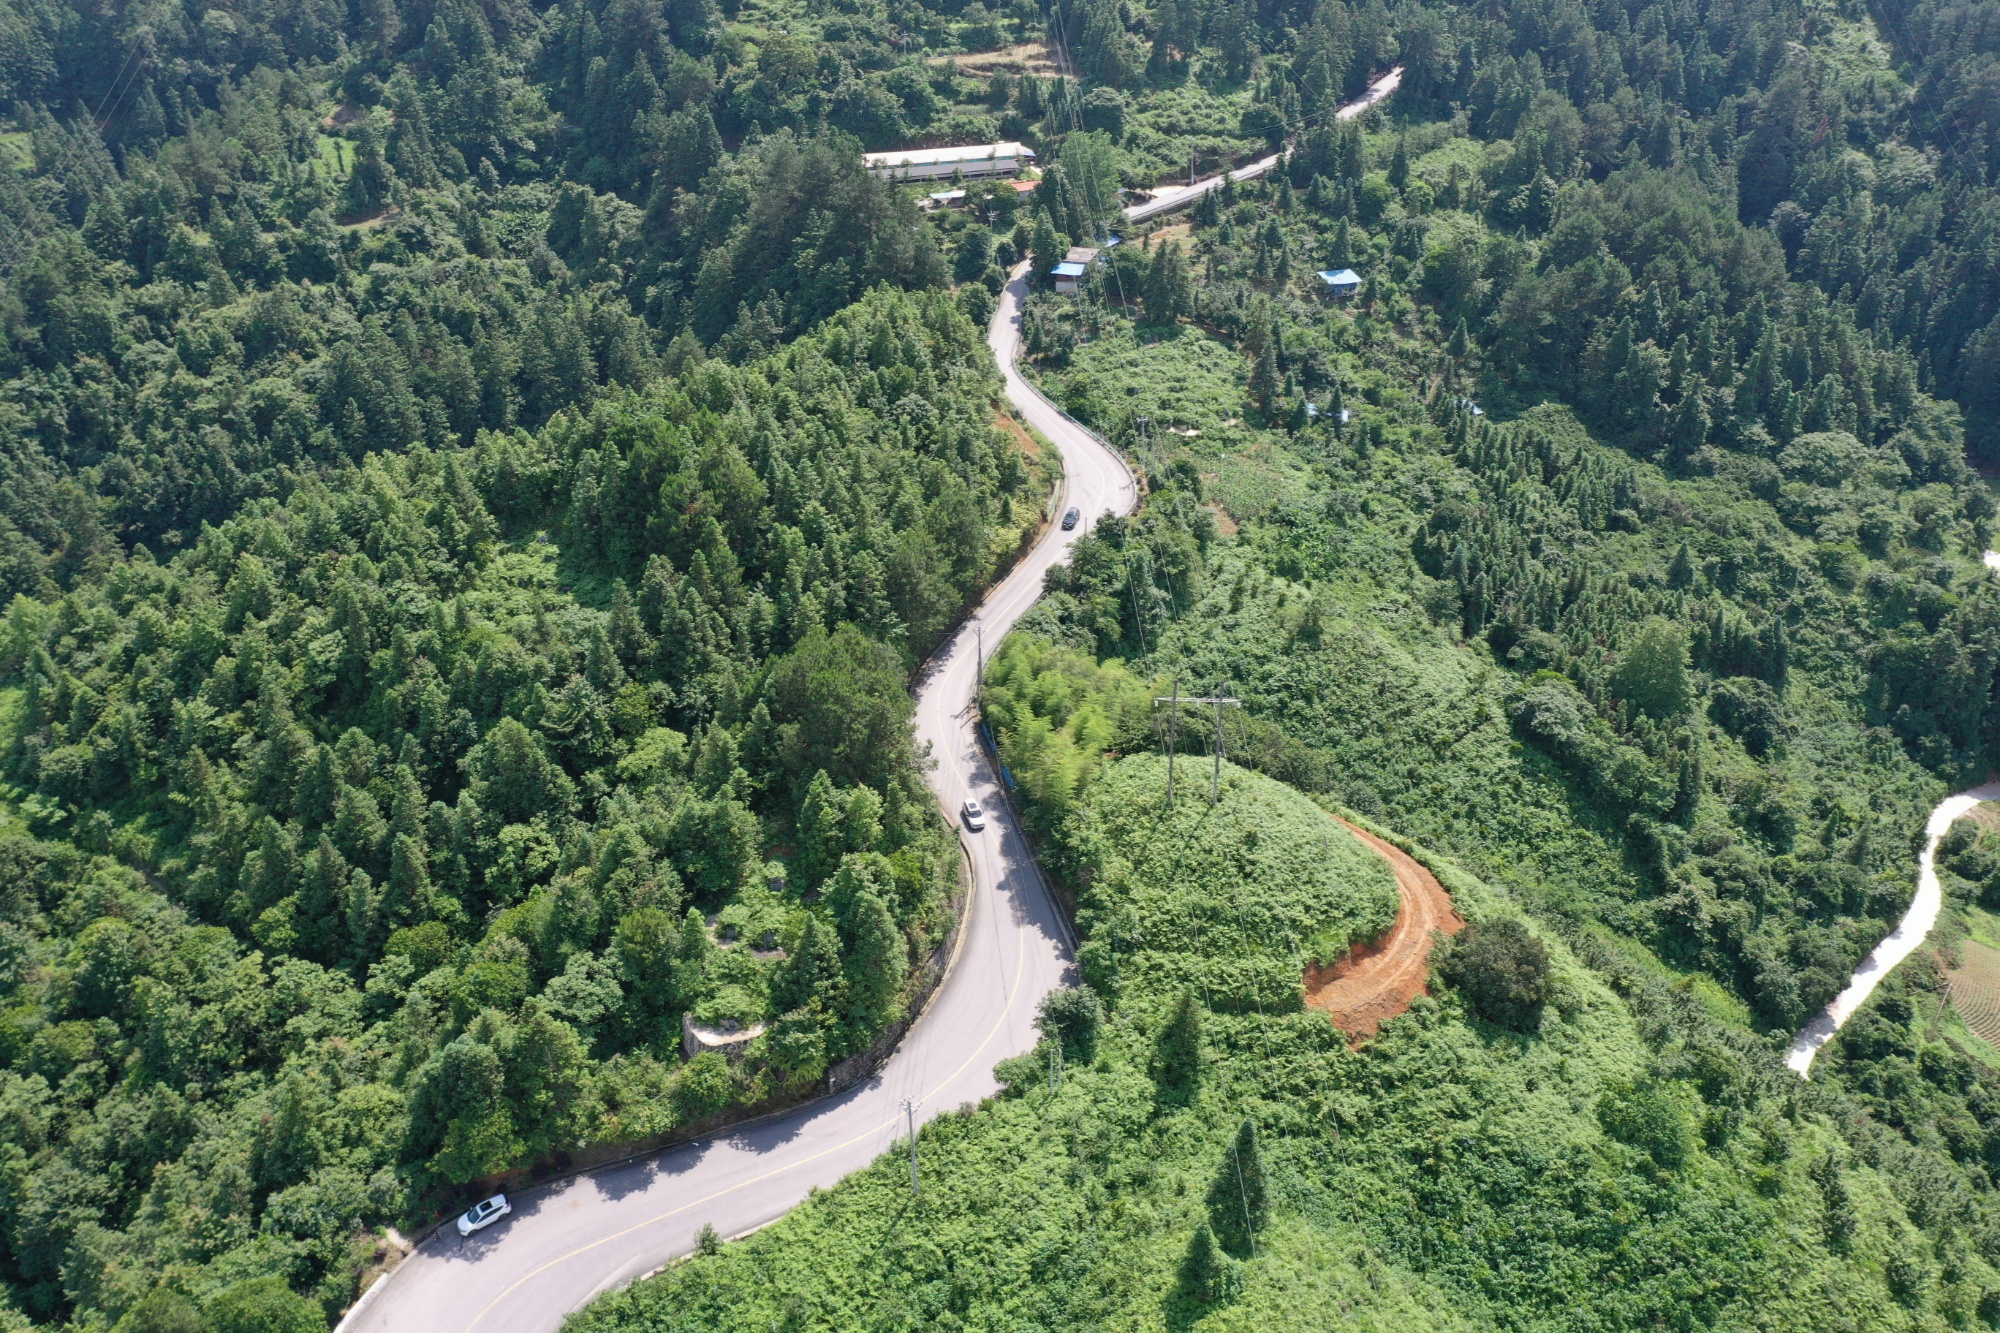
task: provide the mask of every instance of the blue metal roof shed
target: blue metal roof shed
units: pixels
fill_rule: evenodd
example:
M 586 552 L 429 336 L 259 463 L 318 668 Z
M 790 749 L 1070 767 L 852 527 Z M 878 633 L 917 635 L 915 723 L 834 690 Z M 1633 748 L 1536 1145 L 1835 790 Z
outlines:
M 1359 289 L 1362 283 L 1361 276 L 1349 267 L 1339 270 L 1320 270 L 1317 275 L 1328 289 L 1341 294 L 1351 293 Z
M 1083 280 L 1097 252 L 1093 250 L 1082 251 L 1083 257 L 1079 258 L 1079 251 L 1072 249 L 1069 258 L 1053 267 L 1052 272 L 1054 289 L 1058 294 L 1073 296 L 1081 293 Z

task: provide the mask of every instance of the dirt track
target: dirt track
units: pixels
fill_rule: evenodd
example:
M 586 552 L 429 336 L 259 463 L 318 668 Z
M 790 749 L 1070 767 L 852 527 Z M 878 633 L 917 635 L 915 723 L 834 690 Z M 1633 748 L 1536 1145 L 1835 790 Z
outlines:
M 1367 847 L 1388 862 L 1398 885 L 1401 902 L 1395 925 L 1376 941 L 1351 949 L 1330 967 L 1307 966 L 1304 981 L 1307 1007 L 1324 1011 L 1355 1045 L 1373 1036 L 1384 1022 L 1405 1011 L 1415 997 L 1425 992 L 1433 930 L 1455 935 L 1464 925 L 1435 876 L 1401 849 L 1343 820 L 1339 821 Z

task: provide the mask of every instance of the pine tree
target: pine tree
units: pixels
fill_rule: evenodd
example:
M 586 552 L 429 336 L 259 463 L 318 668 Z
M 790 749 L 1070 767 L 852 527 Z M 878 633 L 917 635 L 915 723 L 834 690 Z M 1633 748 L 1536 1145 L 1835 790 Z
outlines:
M 1809 1173 L 1820 1189 L 1823 1207 L 1823 1231 L 1829 1247 L 1840 1253 L 1848 1251 L 1857 1220 L 1851 1197 L 1840 1164 L 1830 1150 L 1811 1166 Z
M 382 156 L 380 140 L 371 120 L 365 117 L 360 120 L 352 167 L 345 187 L 344 202 L 349 214 L 357 216 L 374 216 L 387 206 L 395 174 Z
M 850 910 L 851 921 L 845 962 L 851 1021 L 860 1029 L 869 1029 L 886 1019 L 907 975 L 907 946 L 885 903 L 875 892 L 860 892 Z
M 1339 178 L 1350 187 L 1359 182 L 1365 171 L 1365 147 L 1359 125 L 1353 121 L 1342 122 L 1337 159 L 1337 170 Z
M 1283 391 L 1283 379 L 1276 352 L 1275 341 L 1267 341 L 1256 359 L 1249 384 L 1250 397 L 1260 410 L 1269 413 Z
M 321 833 L 315 847 L 303 858 L 299 883 L 299 913 L 303 944 L 308 955 L 322 962 L 337 960 L 345 951 L 340 941 L 348 933 L 346 888 L 351 871 L 327 835 Z
M 1047 213 L 1038 211 L 1031 246 L 1032 259 L 1031 282 L 1036 287 L 1046 289 L 1051 285 L 1053 268 L 1063 260 L 1068 248 L 1068 239 L 1057 232 Z
M 841 1012 L 843 972 L 838 938 L 834 929 L 819 912 L 808 914 L 797 945 L 774 975 L 771 991 L 773 1011 L 782 1012 L 817 1003 L 821 1012 L 830 1015 Z
M 357 961 L 369 960 L 377 955 L 382 934 L 379 891 L 366 871 L 356 867 L 351 872 L 342 893 L 344 922 L 349 942 L 349 957 Z
M 846 800 L 823 769 L 817 772 L 809 785 L 798 816 L 793 869 L 801 888 L 815 887 L 834 874 L 847 847 L 843 820 Z
M 1172 75 L 1174 64 L 1169 45 L 1161 31 L 1159 13 L 1172 5 L 1173 0 L 1161 0 L 1161 4 L 1156 6 L 1154 34 L 1144 72 L 1147 80 L 1156 85 L 1167 82 Z
M 675 1007 L 682 1010 L 691 1009 L 706 993 L 706 975 L 708 960 L 713 948 L 701 913 L 695 907 L 689 907 L 682 923 L 674 968 L 673 1002 Z
M 1032 74 L 1026 74 L 1018 86 L 1016 105 L 1023 118 L 1030 121 L 1038 120 L 1045 114 L 1046 104 L 1043 85 L 1040 78 Z
M 1257 36 L 1256 22 L 1247 0 L 1223 0 L 1212 20 L 1213 36 L 1222 56 L 1226 77 L 1233 82 L 1239 82 L 1249 77 L 1253 71 L 1256 54 Z
M 1178 1276 L 1180 1292 L 1187 1298 L 1205 1304 L 1220 1304 L 1232 1299 L 1240 1289 L 1241 1276 L 1235 1262 L 1220 1248 L 1207 1220 L 1197 1224 L 1181 1263 Z
M 1152 322 L 1165 323 L 1192 314 L 1192 282 L 1184 255 L 1177 241 L 1160 247 L 1154 252 L 1146 274 L 1142 294 L 1147 316 Z
M 322 745 L 317 747 L 306 765 L 293 796 L 293 812 L 308 827 L 324 825 L 332 820 L 339 791 L 339 781 L 333 747 Z
M 1686 588 L 1692 584 L 1694 577 L 1694 568 L 1691 551 L 1688 542 L 1683 538 L 1670 562 L 1667 573 L 1668 586 L 1678 589 Z
M 383 913 L 392 926 L 427 919 L 432 915 L 432 890 L 425 849 L 417 838 L 407 835 L 397 835 L 392 842 L 389 873 L 382 902 Z

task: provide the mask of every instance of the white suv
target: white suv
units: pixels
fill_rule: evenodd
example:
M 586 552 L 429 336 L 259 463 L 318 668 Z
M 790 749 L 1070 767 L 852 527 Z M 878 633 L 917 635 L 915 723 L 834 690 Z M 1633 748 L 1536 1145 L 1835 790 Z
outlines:
M 966 826 L 973 831 L 982 831 L 985 826 L 985 817 L 982 807 L 976 799 L 967 799 L 963 804 L 962 811 Z
M 499 1194 L 478 1203 L 459 1218 L 456 1223 L 459 1234 L 464 1238 L 494 1223 L 511 1212 L 511 1206 L 505 1194 Z

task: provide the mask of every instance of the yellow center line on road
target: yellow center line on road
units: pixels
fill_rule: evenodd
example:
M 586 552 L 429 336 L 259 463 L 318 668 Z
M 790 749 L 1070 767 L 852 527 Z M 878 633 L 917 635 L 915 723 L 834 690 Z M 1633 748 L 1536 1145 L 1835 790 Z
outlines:
M 898 1124 L 903 1118 L 900 1113 L 846 1141 L 666 1211 L 570 1251 L 535 1268 L 502 1290 L 464 1327 L 470 1333 L 498 1304 L 535 1277 L 604 1245 L 749 1186 L 769 1180 L 824 1157 L 855 1146 Z M 1016 970 L 1006 1004 L 989 1033 L 960 1066 L 917 1101 L 923 1104 L 954 1081 L 972 1064 L 1000 1032 L 1017 997 L 1024 968 L 1027 930 L 1018 930 Z

